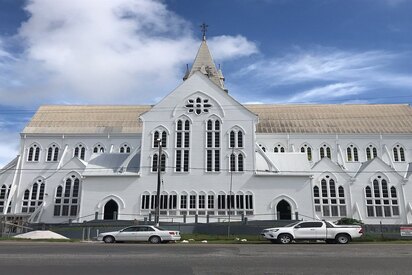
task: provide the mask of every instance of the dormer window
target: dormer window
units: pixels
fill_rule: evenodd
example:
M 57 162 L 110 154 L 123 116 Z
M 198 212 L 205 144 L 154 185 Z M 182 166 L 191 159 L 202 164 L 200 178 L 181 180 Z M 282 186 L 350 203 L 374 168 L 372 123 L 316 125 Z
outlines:
M 212 104 L 210 104 L 209 99 L 205 99 L 198 97 L 194 99 L 188 99 L 188 101 L 186 105 L 184 106 L 188 109 L 188 113 L 194 113 L 198 115 L 202 114 L 203 113 L 209 113 L 209 111 L 212 106 Z

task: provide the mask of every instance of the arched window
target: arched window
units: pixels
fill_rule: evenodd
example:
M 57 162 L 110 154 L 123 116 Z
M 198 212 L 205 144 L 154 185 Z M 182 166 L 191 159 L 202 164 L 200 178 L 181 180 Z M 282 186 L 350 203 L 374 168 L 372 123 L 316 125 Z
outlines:
M 229 134 L 229 148 L 243 148 L 243 138 L 244 134 L 242 130 L 237 127 L 236 127 L 230 131 Z
M 359 161 L 358 152 L 358 148 L 351 144 L 347 148 L 347 161 L 350 162 L 357 162 Z
M 158 148 L 159 146 L 159 139 L 160 139 L 162 143 L 162 147 L 165 148 L 167 147 L 167 134 L 166 130 L 155 130 L 153 133 L 153 141 L 152 143 L 154 148 Z
M 6 207 L 6 205 L 9 193 L 9 189 L 10 189 L 7 185 L 3 184 L 0 189 L 0 213 L 3 213 L 4 211 L 4 207 Z M 10 212 L 11 208 L 10 205 L 7 212 Z
M 320 147 L 320 158 L 322 158 L 326 157 L 330 159 L 331 159 L 331 148 L 327 145 L 325 144 Z
M 229 161 L 230 172 L 243 172 L 244 170 L 244 155 L 240 152 L 234 152 L 230 154 Z
M 275 146 L 274 149 L 274 153 L 284 153 L 285 151 L 285 147 L 283 145 L 279 144 Z
M 314 197 L 315 211 L 321 213 L 323 217 L 345 217 L 347 213 L 346 208 L 345 194 L 343 186 L 336 187 L 336 181 L 327 175 L 321 179 L 320 184 L 321 188 L 321 192 L 319 192 L 319 187 L 314 185 L 313 189 Z
M 216 172 L 220 171 L 220 136 L 221 124 L 218 119 L 209 119 L 206 123 L 206 172 Z
M 405 151 L 403 147 L 398 144 L 394 147 L 393 148 L 393 158 L 395 162 L 404 162 L 405 160 Z
M 40 153 L 40 146 L 36 144 L 34 144 L 29 148 L 28 153 L 27 161 L 31 162 L 35 162 L 39 161 Z
M 86 148 L 81 144 L 80 144 L 76 146 L 74 150 L 74 157 L 78 157 L 80 159 L 85 160 L 85 156 Z
M 378 176 L 373 179 L 372 184 L 372 188 L 369 186 L 365 187 L 365 191 L 367 214 L 368 217 L 388 217 L 399 216 L 399 205 L 397 195 L 397 191 L 395 186 L 393 186 L 389 189 L 387 180 L 381 176 Z
M 32 185 L 31 189 L 26 189 L 23 196 L 22 213 L 33 213 L 39 205 L 40 206 L 43 202 L 44 198 L 45 184 L 43 180 L 44 179 L 39 179 Z
M 105 151 L 105 149 L 103 145 L 99 144 L 98 144 L 94 146 L 93 149 L 93 153 L 104 153 Z
M 77 216 L 79 208 L 80 203 L 79 198 L 80 200 L 80 179 L 75 175 L 71 175 L 65 179 L 64 184 L 57 187 L 55 197 L 54 212 L 54 216 L 69 216 L 73 217 Z
M 306 153 L 308 161 L 312 161 L 312 148 L 306 144 L 304 144 L 301 148 L 301 150 L 300 148 L 301 153 Z
M 129 153 L 131 152 L 131 148 L 128 144 L 125 144 L 121 145 L 119 152 L 122 153 Z
M 377 157 L 377 148 L 375 146 L 371 145 L 369 145 L 366 149 L 366 154 L 367 160 L 370 160 L 376 157 Z
M 175 159 L 175 172 L 189 172 L 189 164 L 190 142 L 190 123 L 189 119 L 183 118 L 177 120 L 176 125 L 176 136 Z
M 47 152 L 47 156 L 46 161 L 51 162 L 51 161 L 55 162 L 58 161 L 59 152 L 59 148 L 56 144 L 52 144 L 52 145 L 48 147 Z
M 158 170 L 158 153 L 155 153 L 152 158 L 152 172 L 157 172 Z M 164 153 L 162 153 L 162 156 L 160 160 L 161 171 L 164 172 L 166 168 L 166 154 Z

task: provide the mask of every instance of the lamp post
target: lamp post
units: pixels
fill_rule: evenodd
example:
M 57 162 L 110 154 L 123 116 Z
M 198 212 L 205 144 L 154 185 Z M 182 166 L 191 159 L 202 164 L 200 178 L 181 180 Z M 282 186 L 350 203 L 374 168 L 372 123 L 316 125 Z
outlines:
M 157 186 L 156 201 L 155 218 L 155 222 L 156 226 L 159 226 L 160 210 L 160 197 L 161 177 L 161 166 L 162 146 L 162 142 L 160 138 L 158 139 L 157 140 L 159 149 L 157 165 Z

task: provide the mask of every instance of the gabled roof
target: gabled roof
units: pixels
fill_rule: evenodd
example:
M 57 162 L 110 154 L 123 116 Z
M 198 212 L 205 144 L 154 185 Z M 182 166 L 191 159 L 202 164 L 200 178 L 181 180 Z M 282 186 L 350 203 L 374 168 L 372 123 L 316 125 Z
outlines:
M 39 108 L 27 126 L 23 129 L 23 134 L 39 133 L 76 134 L 127 133 L 141 133 L 142 129 L 142 125 L 138 117 L 144 112 L 150 110 L 151 106 L 147 105 L 125 106 L 99 106 L 53 105 L 46 105 Z
M 338 104 L 322 105 L 246 105 L 247 108 L 259 116 L 259 123 L 257 126 L 257 133 L 303 133 L 336 134 L 387 133 L 412 133 L 412 108 L 406 104 L 388 104 L 368 105 L 364 104 L 354 105 L 342 105 Z
M 397 171 L 392 167 L 388 165 L 388 164 L 378 157 L 376 157 L 372 159 L 365 162 L 361 165 L 356 173 L 355 177 L 362 174 L 365 170 L 368 170 L 368 167 L 374 163 L 378 164 L 379 165 L 383 168 L 384 168 L 386 173 L 391 172 L 392 172 L 398 176 L 401 177 Z M 376 171 L 375 167 L 372 171 Z
M 408 104 L 350 105 L 243 105 L 248 109 L 259 116 L 259 122 L 256 129 L 256 133 L 299 133 L 332 134 L 412 134 L 412 109 Z M 124 106 L 64 106 L 41 106 L 23 131 L 23 134 L 37 133 L 78 134 L 120 133 L 130 133 L 137 134 L 142 132 L 142 125 L 138 118 L 143 113 L 151 109 L 150 105 Z

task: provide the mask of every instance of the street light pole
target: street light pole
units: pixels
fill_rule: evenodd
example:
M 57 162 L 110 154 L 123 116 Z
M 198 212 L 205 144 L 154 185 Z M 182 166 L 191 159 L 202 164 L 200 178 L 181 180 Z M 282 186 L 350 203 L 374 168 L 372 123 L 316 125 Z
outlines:
M 155 222 L 156 226 L 159 226 L 160 210 L 160 197 L 161 177 L 161 165 L 162 147 L 162 143 L 161 139 L 157 139 L 159 149 L 157 165 L 157 186 L 156 201 L 155 218 Z

